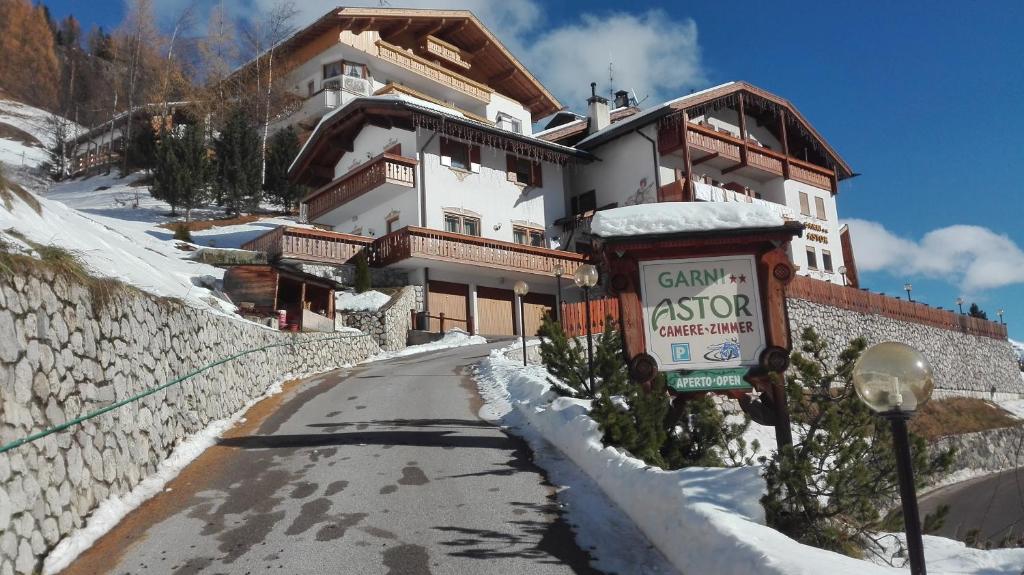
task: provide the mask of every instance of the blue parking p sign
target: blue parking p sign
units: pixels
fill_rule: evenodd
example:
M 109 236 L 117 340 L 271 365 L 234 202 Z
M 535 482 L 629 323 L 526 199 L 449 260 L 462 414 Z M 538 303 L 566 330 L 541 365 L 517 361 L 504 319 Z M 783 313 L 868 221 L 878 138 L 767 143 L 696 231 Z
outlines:
M 671 348 L 672 358 L 673 362 L 687 362 L 691 361 L 690 344 L 688 343 L 672 343 Z

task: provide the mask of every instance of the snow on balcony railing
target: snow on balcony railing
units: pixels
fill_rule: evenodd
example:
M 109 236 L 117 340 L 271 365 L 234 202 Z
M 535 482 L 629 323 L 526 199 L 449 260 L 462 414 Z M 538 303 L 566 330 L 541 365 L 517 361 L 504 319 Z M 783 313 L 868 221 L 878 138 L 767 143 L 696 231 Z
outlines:
M 790 208 L 784 205 L 752 197 L 695 180 L 694 185 L 695 199 L 699 201 L 718 202 L 743 202 L 767 206 L 774 212 L 786 219 L 795 219 L 795 214 Z

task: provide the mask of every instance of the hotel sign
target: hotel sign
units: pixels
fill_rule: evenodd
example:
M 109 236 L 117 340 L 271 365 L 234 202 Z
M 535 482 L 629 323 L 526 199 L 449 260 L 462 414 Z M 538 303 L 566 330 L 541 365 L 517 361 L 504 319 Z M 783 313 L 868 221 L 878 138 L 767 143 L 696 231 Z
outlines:
M 639 262 L 646 350 L 654 359 L 660 371 L 677 372 L 669 375 L 669 386 L 680 391 L 704 389 L 728 389 L 748 386 L 741 376 L 747 367 L 758 365 L 760 354 L 766 345 L 755 257 L 751 255 L 728 256 Z

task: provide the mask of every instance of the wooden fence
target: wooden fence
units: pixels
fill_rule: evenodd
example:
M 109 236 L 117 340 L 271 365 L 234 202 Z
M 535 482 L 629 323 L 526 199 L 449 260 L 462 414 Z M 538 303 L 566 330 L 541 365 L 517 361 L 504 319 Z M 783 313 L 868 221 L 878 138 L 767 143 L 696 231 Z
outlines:
M 842 286 L 807 277 L 797 276 L 787 287 L 787 297 L 801 299 L 866 314 L 879 315 L 897 320 L 926 325 L 942 329 L 998 339 L 1007 339 L 1006 325 L 994 322 L 935 308 L 919 302 L 912 302 L 851 287 Z
M 600 298 L 590 300 L 591 310 L 591 329 L 593 334 L 598 334 L 604 332 L 606 319 L 609 315 L 613 321 L 618 325 L 619 317 L 619 307 L 617 298 Z M 566 334 L 572 337 L 586 335 L 586 309 L 584 301 L 574 303 L 562 303 L 562 325 Z

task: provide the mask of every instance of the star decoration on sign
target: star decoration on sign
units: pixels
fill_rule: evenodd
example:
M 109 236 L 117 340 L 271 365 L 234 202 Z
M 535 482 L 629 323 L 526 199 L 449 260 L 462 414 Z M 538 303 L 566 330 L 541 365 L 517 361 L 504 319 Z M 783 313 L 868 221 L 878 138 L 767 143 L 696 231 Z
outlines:
M 734 275 L 730 275 L 730 277 L 729 278 L 731 283 L 737 283 L 737 277 Z
M 745 394 L 750 398 L 751 401 L 758 401 L 763 393 L 754 388 Z
M 740 275 L 739 278 L 739 283 L 745 283 L 746 281 L 746 276 L 744 275 Z

